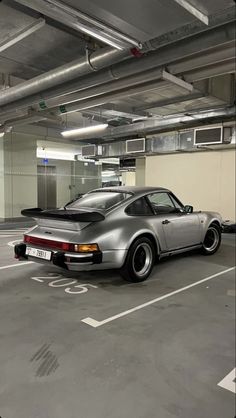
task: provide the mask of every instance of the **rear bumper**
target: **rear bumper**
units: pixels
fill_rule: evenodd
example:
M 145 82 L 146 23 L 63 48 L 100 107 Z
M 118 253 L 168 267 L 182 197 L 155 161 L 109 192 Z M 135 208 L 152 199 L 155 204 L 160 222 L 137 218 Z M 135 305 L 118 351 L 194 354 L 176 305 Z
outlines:
M 78 253 L 74 253 L 58 251 L 54 251 L 50 250 L 52 254 L 51 260 L 49 261 L 35 257 L 29 256 L 26 253 L 26 249 L 27 247 L 25 243 L 21 243 L 14 246 L 15 254 L 15 258 L 22 260 L 28 260 L 48 265 L 52 264 L 56 266 L 67 270 L 76 271 L 81 271 L 98 270 L 105 269 L 120 268 L 124 263 L 127 252 L 126 250 L 116 250 L 90 253 L 86 254 Z

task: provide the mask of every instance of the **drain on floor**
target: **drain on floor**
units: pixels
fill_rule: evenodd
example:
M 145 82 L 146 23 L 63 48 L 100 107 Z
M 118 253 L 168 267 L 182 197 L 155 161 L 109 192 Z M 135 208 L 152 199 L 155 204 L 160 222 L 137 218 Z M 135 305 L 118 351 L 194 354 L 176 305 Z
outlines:
M 39 364 L 35 374 L 36 377 L 41 377 L 48 376 L 52 373 L 54 373 L 59 366 L 58 360 L 56 355 L 50 350 L 50 344 L 43 344 L 32 357 L 30 360 L 32 362 L 40 362 L 37 364 Z

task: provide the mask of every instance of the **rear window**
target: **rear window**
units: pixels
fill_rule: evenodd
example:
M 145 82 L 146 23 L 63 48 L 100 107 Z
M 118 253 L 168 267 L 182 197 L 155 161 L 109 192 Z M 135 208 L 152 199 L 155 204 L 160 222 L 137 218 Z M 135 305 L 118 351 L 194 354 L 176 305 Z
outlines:
M 80 198 L 75 201 L 67 206 L 67 209 L 71 209 L 88 208 L 104 210 L 108 210 L 117 205 L 121 203 L 127 199 L 132 195 L 127 193 L 113 192 L 92 192 L 80 197 Z

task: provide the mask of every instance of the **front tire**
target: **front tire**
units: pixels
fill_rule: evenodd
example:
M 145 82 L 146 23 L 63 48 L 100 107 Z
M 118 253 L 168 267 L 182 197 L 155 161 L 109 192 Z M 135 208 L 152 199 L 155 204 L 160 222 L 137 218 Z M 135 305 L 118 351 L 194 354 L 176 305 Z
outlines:
M 214 224 L 210 225 L 206 233 L 203 244 L 202 249 L 202 253 L 205 255 L 211 255 L 215 253 L 219 248 L 221 243 L 221 231 L 219 226 L 217 225 Z
M 151 273 L 154 265 L 155 259 L 155 251 L 154 246 L 150 239 L 143 237 L 141 237 L 134 242 L 129 249 L 127 257 L 124 265 L 121 270 L 121 274 L 124 279 L 130 282 L 141 282 L 147 279 Z

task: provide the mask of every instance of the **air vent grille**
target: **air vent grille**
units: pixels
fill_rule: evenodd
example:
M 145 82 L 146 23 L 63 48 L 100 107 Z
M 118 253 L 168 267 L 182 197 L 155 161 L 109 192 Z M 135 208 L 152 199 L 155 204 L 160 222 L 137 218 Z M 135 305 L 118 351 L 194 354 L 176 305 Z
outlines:
M 145 138 L 138 138 L 140 139 L 127 140 L 126 143 L 126 153 L 134 153 L 145 152 Z
M 87 146 L 82 146 L 82 157 L 94 157 L 96 154 L 96 146 L 94 145 L 85 145 Z
M 223 128 L 221 127 L 216 127 L 212 128 L 195 129 L 194 136 L 194 145 L 202 145 L 219 144 L 223 142 L 223 137 L 222 132 L 223 134 Z

